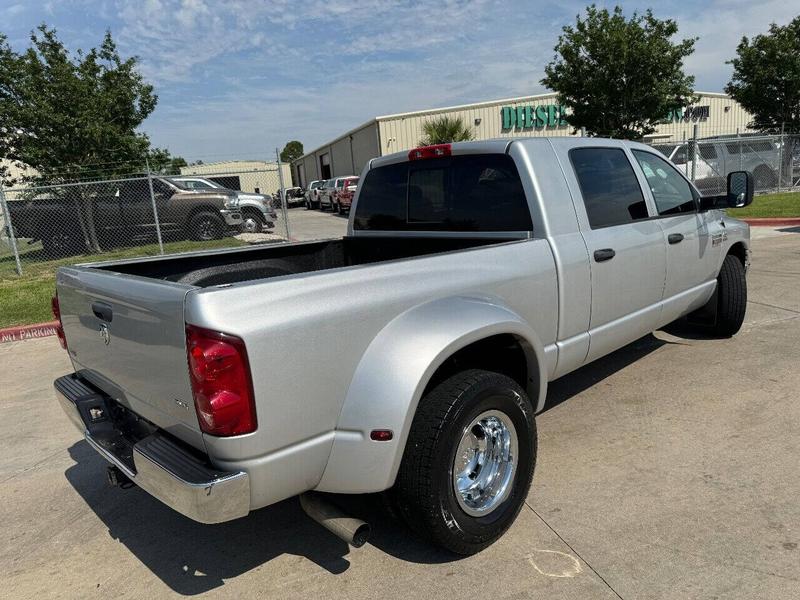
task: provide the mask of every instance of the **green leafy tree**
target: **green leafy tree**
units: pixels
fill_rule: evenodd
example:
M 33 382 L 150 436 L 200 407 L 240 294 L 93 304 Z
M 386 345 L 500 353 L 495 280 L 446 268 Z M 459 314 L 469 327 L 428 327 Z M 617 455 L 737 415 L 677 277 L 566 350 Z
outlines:
M 683 60 L 693 52 L 696 38 L 672 42 L 679 26 L 672 20 L 658 20 L 649 9 L 643 14 L 634 13 L 629 20 L 625 18 L 621 7 L 617 6 L 610 12 L 592 5 L 586 8 L 585 19 L 577 15 L 575 25 L 565 26 L 554 49 L 557 54 L 545 68 L 545 76 L 540 82 L 559 94 L 557 100 L 568 108 L 567 122 L 577 130 L 583 128 L 592 136 L 638 139 L 655 131 L 656 125 L 672 111 L 694 102 L 694 78 L 683 73 Z
M 444 115 L 425 122 L 422 126 L 424 136 L 419 141 L 419 145 L 431 145 L 464 141 L 469 141 L 474 139 L 473 133 L 465 123 L 461 117 L 452 117 Z
M 147 160 L 151 172 L 163 175 L 180 175 L 180 168 L 189 165 L 183 157 L 170 155 L 169 151 L 165 149 L 155 148 L 149 152 Z
M 782 126 L 787 131 L 800 133 L 800 15 L 784 26 L 770 25 L 768 34 L 761 34 L 750 40 L 744 36 L 737 48 L 737 57 L 727 62 L 733 66 L 732 78 L 724 90 L 754 116 L 750 126 L 763 132 L 780 133 Z
M 729 62 L 733 67 L 732 78 L 724 90 L 754 116 L 750 127 L 766 133 L 800 133 L 800 15 L 784 26 L 771 23 L 768 34 L 761 34 L 750 40 L 744 36 L 737 47 L 737 56 Z M 782 153 L 783 159 L 780 172 L 785 183 L 790 183 L 792 172 L 792 159 L 800 143 L 800 135 L 787 138 L 787 150 Z
M 304 153 L 303 144 L 296 140 L 288 142 L 280 154 L 281 161 L 285 163 L 289 163 L 303 156 Z
M 151 147 L 147 135 L 136 130 L 157 105 L 157 97 L 138 71 L 138 59 L 120 57 L 110 32 L 106 33 L 100 47 L 70 54 L 53 30 L 42 24 L 30 36 L 31 46 L 21 54 L 13 52 L 4 36 L 0 35 L 0 154 L 14 164 L 31 166 L 36 171 L 23 176 L 23 183 L 57 183 L 71 180 L 108 178 L 142 169 Z M 90 195 L 85 189 L 75 200 L 86 244 L 89 249 L 99 252 Z M 0 172 L 4 184 L 16 184 L 6 168 Z

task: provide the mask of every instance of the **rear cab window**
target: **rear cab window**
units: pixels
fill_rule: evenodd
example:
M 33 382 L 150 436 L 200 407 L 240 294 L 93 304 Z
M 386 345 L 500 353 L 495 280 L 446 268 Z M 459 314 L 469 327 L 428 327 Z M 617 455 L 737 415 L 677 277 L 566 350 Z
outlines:
M 625 152 L 620 148 L 587 147 L 570 149 L 569 155 L 580 189 L 590 226 L 594 229 L 619 225 L 649 218 L 646 202 L 634 170 Z
M 505 154 L 471 154 L 403 162 L 377 167 L 368 171 L 366 176 L 359 184 L 360 192 L 353 223 L 354 230 L 483 232 L 532 231 L 532 224 L 529 208 L 520 177 L 512 158 Z

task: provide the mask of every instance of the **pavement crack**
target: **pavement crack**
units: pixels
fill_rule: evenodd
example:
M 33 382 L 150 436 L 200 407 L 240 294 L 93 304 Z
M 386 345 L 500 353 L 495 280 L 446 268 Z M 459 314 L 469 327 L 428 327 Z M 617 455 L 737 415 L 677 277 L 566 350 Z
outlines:
M 51 454 L 32 465 L 26 467 L 21 470 L 14 473 L 4 479 L 0 480 L 0 485 L 4 484 L 16 478 L 17 477 L 37 468 L 41 465 L 47 462 L 54 457 L 63 453 L 63 450 L 59 449 Z
M 601 574 L 570 544 L 538 513 L 526 500 L 524 505 L 529 508 L 547 527 L 597 576 L 615 596 L 621 600 L 624 600 L 622 596 L 617 592 Z
M 756 304 L 772 308 L 789 312 L 800 315 L 800 311 L 788 308 L 778 306 L 771 304 L 752 300 L 748 300 L 748 303 Z

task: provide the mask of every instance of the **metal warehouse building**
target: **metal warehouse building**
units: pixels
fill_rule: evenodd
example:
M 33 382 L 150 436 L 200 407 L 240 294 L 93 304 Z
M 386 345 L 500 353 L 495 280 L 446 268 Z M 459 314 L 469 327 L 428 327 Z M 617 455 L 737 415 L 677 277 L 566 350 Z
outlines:
M 444 115 L 461 118 L 471 127 L 474 137 L 479 140 L 509 137 L 558 136 L 572 136 L 572 129 L 563 119 L 563 108 L 558 105 L 555 92 L 537 95 L 376 117 L 310 152 L 291 164 L 295 183 L 305 188 L 311 181 L 343 175 L 359 174 L 369 159 L 416 147 L 423 136 L 422 127 L 426 120 Z M 692 137 L 696 125 L 699 137 L 747 132 L 752 116 L 727 95 L 720 93 L 697 92 L 698 100 L 694 105 L 672 112 L 647 140 L 651 142 L 683 140 Z

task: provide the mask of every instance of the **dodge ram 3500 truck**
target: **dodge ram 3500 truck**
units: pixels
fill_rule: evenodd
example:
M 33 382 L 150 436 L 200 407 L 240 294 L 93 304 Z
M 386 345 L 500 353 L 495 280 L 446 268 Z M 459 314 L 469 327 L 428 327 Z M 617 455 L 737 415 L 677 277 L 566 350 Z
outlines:
M 58 269 L 54 310 L 64 329 L 58 332 L 76 371 L 54 381 L 58 399 L 87 440 L 111 465 L 112 478 L 125 477 L 172 508 L 199 522 L 215 523 L 246 516 L 248 512 L 299 494 L 308 513 L 354 543 L 362 543 L 365 531 L 348 525 L 320 492 L 367 493 L 389 490 L 399 514 L 422 536 L 456 553 L 471 554 L 491 544 L 512 524 L 528 492 L 536 459 L 535 412 L 543 410 L 548 383 L 682 316 L 690 314 L 711 332 L 725 337 L 736 333 L 744 319 L 750 228 L 718 208 L 743 206 L 752 201 L 752 176 L 744 171 L 729 174 L 727 195 L 705 199 L 663 155 L 641 143 L 585 138 L 534 138 L 430 146 L 371 160 L 363 172 L 344 238 L 91 264 Z

